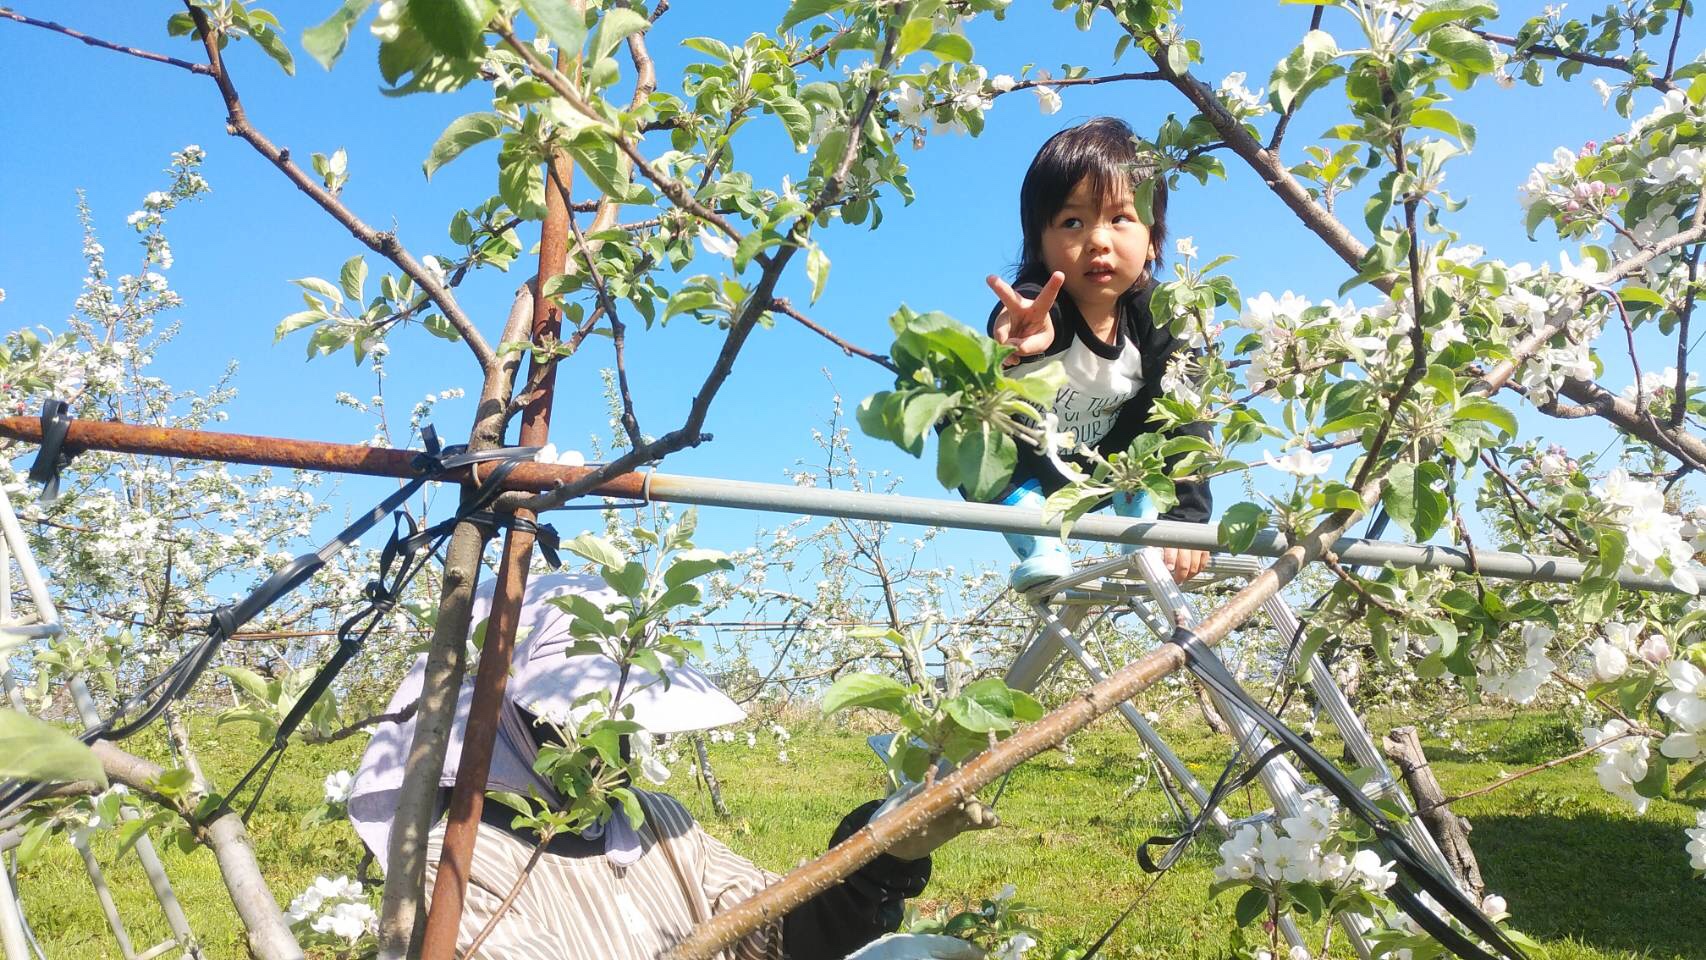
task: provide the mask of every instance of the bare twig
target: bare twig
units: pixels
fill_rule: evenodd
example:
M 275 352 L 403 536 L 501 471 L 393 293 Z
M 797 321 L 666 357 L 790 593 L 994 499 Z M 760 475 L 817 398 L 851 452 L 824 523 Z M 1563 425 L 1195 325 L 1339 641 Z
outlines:
M 547 832 L 542 833 L 528 860 L 505 896 L 481 929 L 465 948 L 461 949 L 460 955 L 468 957 L 478 956 L 477 949 L 490 937 L 505 914 L 510 910 L 545 851 L 553 835 Z
M 809 318 L 792 305 L 788 298 L 772 298 L 771 308 L 794 319 L 802 325 L 833 343 L 849 356 L 858 356 L 877 364 L 898 375 L 898 368 L 885 356 L 857 346 L 845 340 Z
M 1490 451 L 1482 451 L 1481 461 L 1500 481 L 1508 496 L 1512 494 L 1520 498 L 1532 511 L 1548 521 L 1568 545 L 1581 552 L 1587 552 L 1588 546 L 1578 535 L 1555 516 L 1541 509 L 1499 464 Z
M 64 26 L 56 22 L 39 20 L 18 13 L 8 8 L 0 7 L 0 17 L 21 23 L 53 31 L 95 47 L 110 50 L 153 62 L 173 66 L 199 75 L 212 75 L 208 66 L 104 40 Z
M 1703 247 L 1695 246 L 1684 258 L 1688 268 L 1688 283 L 1683 304 L 1678 312 L 1679 322 L 1676 362 L 1676 376 L 1673 386 L 1673 403 L 1666 425 L 1673 430 L 1680 427 L 1686 414 L 1688 357 L 1691 314 L 1695 304 L 1698 266 Z
M 1552 759 L 1499 779 L 1482 787 L 1447 797 L 1435 806 L 1448 806 L 1457 802 L 1489 793 L 1518 780 L 1589 755 L 1614 741 L 1638 735 L 1633 731 L 1627 731 L 1604 740 L 1597 744 L 1585 747 L 1563 756 Z
M 404 723 L 413 718 L 418 710 L 418 702 L 414 702 L 395 712 L 378 714 L 359 720 L 323 737 L 315 737 L 304 734 L 304 742 L 323 743 L 336 742 L 359 733 L 368 728 L 387 723 Z

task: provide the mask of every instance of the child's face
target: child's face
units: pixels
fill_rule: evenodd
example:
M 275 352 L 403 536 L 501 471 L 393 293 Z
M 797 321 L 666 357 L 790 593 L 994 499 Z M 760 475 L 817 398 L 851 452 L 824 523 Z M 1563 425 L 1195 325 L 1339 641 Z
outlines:
M 1088 178 L 1080 181 L 1045 229 L 1041 241 L 1042 258 L 1047 269 L 1065 274 L 1064 289 L 1081 309 L 1111 308 L 1114 301 L 1139 279 L 1150 256 L 1150 232 L 1137 215 L 1129 187 L 1122 185 L 1100 197 Z

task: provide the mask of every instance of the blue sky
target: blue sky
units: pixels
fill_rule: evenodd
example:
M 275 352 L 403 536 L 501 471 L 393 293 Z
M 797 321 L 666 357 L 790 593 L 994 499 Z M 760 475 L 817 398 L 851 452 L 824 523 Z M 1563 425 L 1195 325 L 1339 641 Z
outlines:
M 207 78 L 88 47 L 40 30 L 0 21 L 0 130 L 0 327 L 62 326 L 82 277 L 75 190 L 87 191 L 116 273 L 125 271 L 133 237 L 123 220 L 146 192 L 162 187 L 169 153 L 193 142 L 205 148 L 213 195 L 172 215 L 173 285 L 184 298 L 184 336 L 161 358 L 156 372 L 182 387 L 211 383 L 230 357 L 241 363 L 229 429 L 357 443 L 371 434 L 368 420 L 331 403 L 338 390 L 369 396 L 372 376 L 341 356 L 305 363 L 300 335 L 274 347 L 272 327 L 301 304 L 290 277 L 330 276 L 361 247 L 244 144 L 226 135 L 218 93 Z M 979 323 L 991 303 L 983 275 L 1008 268 L 1018 244 L 1016 189 L 1036 146 L 1060 127 L 1107 112 L 1151 132 L 1170 111 L 1189 116 L 1188 104 L 1165 84 L 1123 83 L 1066 91 L 1063 111 L 1045 117 L 1029 93 L 998 100 L 981 138 L 944 136 L 907 155 L 917 202 L 888 202 L 881 231 L 836 226 L 820 237 L 833 262 L 827 293 L 810 314 L 852 341 L 880 351 L 888 345 L 887 317 L 901 302 Z M 495 191 L 495 149 L 476 148 L 425 182 L 419 165 L 442 127 L 456 116 L 489 106 L 480 88 L 440 97 L 383 98 L 364 24 L 330 74 L 300 52 L 300 34 L 336 7 L 322 0 L 273 4 L 298 55 L 298 76 L 287 78 L 249 42 L 234 45 L 228 59 L 253 123 L 300 158 L 345 147 L 351 160 L 345 202 L 373 225 L 395 227 L 413 253 L 452 252 L 445 230 L 452 212 Z M 830 410 L 828 373 L 849 407 L 890 383 L 884 370 L 841 353 L 786 319 L 754 336 L 709 417 L 714 443 L 670 457 L 665 472 L 780 482 L 798 458 L 814 456 L 810 433 Z M 1514 188 L 1555 147 L 1608 136 L 1628 127 L 1580 80 L 1506 91 L 1487 81 L 1461 97 L 1456 108 L 1480 130 L 1475 154 L 1452 165 L 1446 188 L 1471 204 L 1451 220 L 1466 239 L 1509 261 L 1557 259 L 1556 237 L 1525 238 Z M 1171 206 L 1171 234 L 1194 237 L 1204 257 L 1233 253 L 1231 272 L 1245 293 L 1294 289 L 1314 298 L 1332 297 L 1349 272 L 1229 155 L 1229 180 L 1181 190 Z M 1139 54 L 1111 62 L 1116 33 L 1104 15 L 1084 34 L 1045 3 L 1018 3 L 1003 23 L 980 17 L 968 34 L 992 74 L 1074 62 L 1100 74 L 1145 68 Z M 1184 27 L 1206 50 L 1197 74 L 1212 81 L 1243 69 L 1256 89 L 1304 31 L 1310 9 L 1255 0 L 1187 4 Z M 629 360 L 643 428 L 655 435 L 677 426 L 721 339 L 720 332 L 678 320 L 666 329 L 631 332 Z M 388 393 L 395 425 L 420 395 L 452 386 L 467 387 L 470 399 L 438 408 L 440 434 L 465 437 L 477 380 L 465 350 L 413 329 L 393 337 Z M 734 41 L 775 24 L 786 4 L 679 0 L 652 32 L 661 85 L 677 90 L 686 37 L 707 34 Z M 90 0 L 72 5 L 23 0 L 14 9 L 126 43 L 194 59 L 199 48 L 164 34 L 171 5 Z M 598 371 L 612 362 L 605 341 L 594 341 L 560 371 L 553 439 L 561 447 L 580 447 L 606 430 Z M 740 164 L 771 185 L 804 166 L 771 119 L 761 118 L 740 143 Z M 526 258 L 508 276 L 485 270 L 458 291 L 466 309 L 494 339 Z M 866 439 L 857 444 L 865 465 L 905 474 L 904 493 L 943 497 L 930 465 Z M 734 548 L 780 518 L 704 511 L 702 544 Z M 1316 97 L 1293 125 L 1283 157 L 1294 164 L 1313 137 L 1339 119 L 1334 91 Z M 936 541 L 940 563 L 1008 562 L 1005 546 L 989 535 L 958 534 Z M 1602 447 L 1610 436 L 1594 426 L 1550 422 L 1529 413 L 1523 429 L 1562 438 L 1576 452 Z M 355 480 L 343 486 L 351 509 L 362 509 L 379 488 Z M 1608 349 L 1606 382 L 1616 389 L 1630 381 L 1625 362 Z M 1508 31 L 1542 5 L 1506 3 Z M 1217 484 L 1220 507 L 1242 498 L 1235 479 Z M 1346 201 L 1345 218 L 1361 230 L 1360 201 Z M 1330 12 L 1328 24 L 1345 37 L 1349 21 Z M 786 290 L 804 303 L 803 276 Z

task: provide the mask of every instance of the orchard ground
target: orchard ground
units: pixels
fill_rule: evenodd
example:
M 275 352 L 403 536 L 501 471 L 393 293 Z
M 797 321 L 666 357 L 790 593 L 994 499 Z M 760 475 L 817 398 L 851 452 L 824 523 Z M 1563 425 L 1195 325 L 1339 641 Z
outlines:
M 1541 941 L 1550 960 L 1698 960 L 1706 935 L 1706 886 L 1693 880 L 1680 847 L 1682 828 L 1694 823 L 1694 807 L 1661 798 L 1641 817 L 1596 785 L 1591 757 L 1536 774 L 1454 807 L 1473 822 L 1472 840 L 1490 890 L 1507 898 L 1513 925 Z M 1002 828 L 962 838 L 940 851 L 927 895 L 914 903 L 926 910 L 991 895 L 1012 882 L 1021 900 L 1036 906 L 1042 957 L 1061 945 L 1088 945 L 1148 882 L 1132 856 L 1138 842 L 1173 829 L 1165 799 L 1154 782 L 1129 795 L 1135 772 L 1148 771 L 1128 730 L 1111 716 L 1071 740 L 1072 756 L 1052 751 L 1016 770 L 998 805 Z M 692 749 L 683 744 L 669 786 L 716 836 L 769 870 L 784 871 L 820 852 L 843 813 L 880 792 L 880 770 L 856 718 L 851 726 L 800 714 L 783 719 L 792 735 L 783 764 L 767 721 L 744 724 L 757 738 L 709 745 L 731 817 L 716 817 L 707 794 L 686 777 Z M 321 802 L 325 774 L 356 765 L 360 739 L 291 750 L 249 827 L 270 886 L 285 901 L 320 875 L 351 872 L 362 853 L 346 821 L 303 825 L 304 815 Z M 1206 900 L 1218 837 L 1204 837 L 1160 883 L 1105 950 L 1103 957 L 1217 958 L 1228 954 L 1233 896 Z M 1433 766 L 1449 794 L 1471 790 L 1576 748 L 1580 726 L 1561 713 L 1475 709 L 1463 714 L 1456 743 L 1425 742 Z M 27 914 L 49 957 L 118 958 L 120 954 L 72 846 L 57 836 L 19 874 Z M 161 851 L 187 912 L 213 959 L 244 955 L 243 934 L 208 850 L 185 855 L 174 848 Z M 228 784 L 260 749 L 246 724 L 214 729 L 209 718 L 192 723 L 210 778 Z M 167 933 L 133 855 L 110 868 L 116 899 L 137 944 L 153 943 Z M 1228 741 L 1209 732 L 1196 715 L 1182 712 L 1165 717 L 1162 729 L 1200 776 L 1212 778 L 1228 755 Z M 1257 792 L 1235 796 L 1230 811 L 1240 817 L 1262 803 Z M 102 864 L 111 864 L 115 840 L 109 831 L 93 840 Z M 1403 719 L 1377 716 L 1371 725 L 1377 734 Z M 164 744 L 156 735 L 145 752 L 163 760 Z M 1323 751 L 1336 757 L 1339 744 L 1324 736 Z M 1351 955 L 1339 944 L 1331 956 Z

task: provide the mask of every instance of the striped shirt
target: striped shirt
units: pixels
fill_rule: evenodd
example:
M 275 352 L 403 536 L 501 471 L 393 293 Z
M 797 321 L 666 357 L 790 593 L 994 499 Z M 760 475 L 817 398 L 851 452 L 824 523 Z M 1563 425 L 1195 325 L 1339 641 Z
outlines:
M 509 908 L 480 947 L 477 958 L 499 960 L 654 960 L 707 918 L 748 898 L 779 877 L 756 866 L 705 832 L 678 801 L 666 795 L 635 790 L 646 813 L 640 859 L 622 868 L 603 855 L 576 857 L 544 852 Z M 458 949 L 465 949 L 484 928 L 520 878 L 533 852 L 532 844 L 487 823 L 478 831 L 458 938 Z M 783 960 L 781 923 L 763 926 L 719 956 L 720 960 Z M 444 824 L 441 820 L 429 837 L 427 885 L 430 894 L 441 852 Z

